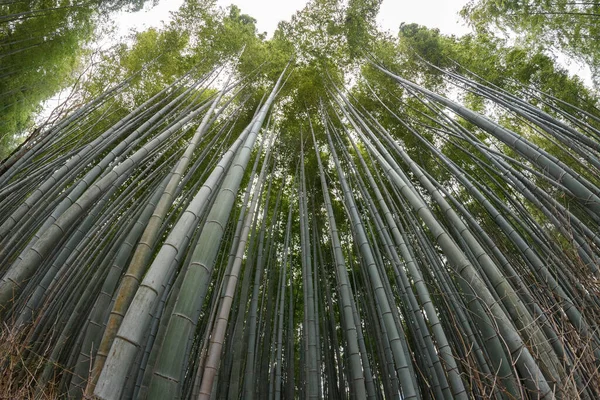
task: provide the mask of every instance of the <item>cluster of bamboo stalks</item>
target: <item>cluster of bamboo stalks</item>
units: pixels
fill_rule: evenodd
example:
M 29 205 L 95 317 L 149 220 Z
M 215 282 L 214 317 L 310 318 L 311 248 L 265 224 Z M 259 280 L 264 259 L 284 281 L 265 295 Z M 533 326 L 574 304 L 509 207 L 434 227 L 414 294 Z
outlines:
M 129 82 L 118 85 L 30 140 L 2 163 L 0 179 L 0 316 L 3 322 L 3 393 L 16 393 L 18 385 L 29 384 L 21 394 L 104 398 L 441 398 L 599 398 L 600 392 L 599 280 L 600 252 L 600 117 L 530 89 L 520 98 L 471 75 L 442 71 L 459 90 L 473 92 L 504 112 L 511 124 L 502 124 L 371 62 L 371 67 L 403 89 L 400 97 L 359 76 L 372 101 L 367 108 L 353 90 L 330 83 L 319 103 L 298 111 L 305 123 L 290 133 L 278 110 L 281 88 L 291 73 L 287 68 L 257 104 L 246 98 L 248 79 L 224 78 L 224 67 L 200 74 L 196 68 L 131 111 L 122 106 Z M 527 97 L 545 105 L 544 111 L 530 103 Z

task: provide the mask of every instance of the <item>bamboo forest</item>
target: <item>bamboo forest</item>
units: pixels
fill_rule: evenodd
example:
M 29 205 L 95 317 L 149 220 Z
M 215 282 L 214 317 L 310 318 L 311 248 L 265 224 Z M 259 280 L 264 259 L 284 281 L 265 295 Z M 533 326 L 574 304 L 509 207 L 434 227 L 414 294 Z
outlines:
M 383 0 L 311 0 L 269 34 L 258 31 L 256 19 L 236 5 L 222 6 L 215 0 L 184 0 L 163 24 L 116 36 L 114 16 L 157 7 L 158 0 L 0 0 L 0 399 L 600 399 L 600 48 L 598 44 L 600 1 L 471 0 L 457 16 L 472 31 L 459 36 L 407 21 L 389 32 L 376 22 Z M 588 81 L 569 71 L 565 58 L 592 71 Z

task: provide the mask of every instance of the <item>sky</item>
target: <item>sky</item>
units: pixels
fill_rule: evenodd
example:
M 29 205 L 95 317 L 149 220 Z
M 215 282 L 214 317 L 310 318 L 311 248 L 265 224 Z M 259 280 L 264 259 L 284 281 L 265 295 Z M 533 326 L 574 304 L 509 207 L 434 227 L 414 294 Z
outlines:
M 416 23 L 440 29 L 441 33 L 462 35 L 470 31 L 460 19 L 458 12 L 469 0 L 383 0 L 378 19 L 379 26 L 383 29 L 396 33 L 401 22 Z M 218 0 L 218 6 L 226 7 L 232 3 L 237 5 L 243 12 L 257 19 L 257 27 L 259 32 L 267 32 L 270 38 L 280 20 L 289 20 L 292 15 L 306 4 L 308 0 Z M 169 11 L 174 11 L 182 4 L 183 0 L 161 0 L 159 4 L 150 10 L 143 10 L 135 14 L 120 13 L 117 17 L 117 24 L 120 28 L 120 34 L 126 34 L 132 28 L 142 30 L 152 26 L 160 26 L 161 21 L 168 21 Z

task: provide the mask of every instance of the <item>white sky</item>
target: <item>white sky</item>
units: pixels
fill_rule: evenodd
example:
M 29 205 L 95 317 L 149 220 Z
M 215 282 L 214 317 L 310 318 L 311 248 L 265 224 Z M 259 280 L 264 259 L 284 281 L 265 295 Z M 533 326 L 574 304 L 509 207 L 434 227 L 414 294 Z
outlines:
M 378 22 L 381 28 L 396 33 L 401 22 L 410 23 L 414 22 L 431 27 L 439 28 L 442 33 L 461 35 L 469 31 L 456 13 L 466 4 L 468 0 L 384 0 L 381 6 Z M 257 27 L 259 32 L 267 32 L 270 38 L 280 20 L 289 20 L 292 15 L 306 4 L 308 0 L 218 0 L 218 6 L 226 7 L 232 3 L 237 5 L 243 12 L 257 19 Z M 151 26 L 159 26 L 161 22 L 169 19 L 169 11 L 177 10 L 184 0 L 161 0 L 157 6 L 149 10 L 143 10 L 134 14 L 121 13 L 117 18 L 120 34 L 126 34 L 131 28 L 142 30 Z

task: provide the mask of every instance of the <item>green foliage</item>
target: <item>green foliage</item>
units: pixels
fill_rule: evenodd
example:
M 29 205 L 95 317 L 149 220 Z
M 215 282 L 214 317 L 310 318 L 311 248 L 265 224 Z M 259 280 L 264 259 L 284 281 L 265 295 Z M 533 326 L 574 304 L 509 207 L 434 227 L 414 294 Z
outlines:
M 584 84 L 578 77 L 569 75 L 568 71 L 558 65 L 552 57 L 541 51 L 522 46 L 509 46 L 506 40 L 484 33 L 467 35 L 460 37 L 441 35 L 438 30 L 412 24 L 400 26 L 398 48 L 390 47 L 390 51 L 395 51 L 403 55 L 403 64 L 398 67 L 409 76 L 419 79 L 427 86 L 436 90 L 442 90 L 445 86 L 443 73 L 430 65 L 468 75 L 485 81 L 510 92 L 517 93 L 524 87 L 531 87 L 586 110 L 595 111 L 598 99 Z M 483 111 L 484 107 L 481 97 L 468 94 L 465 98 L 469 107 Z
M 373 40 L 375 33 L 375 20 L 378 13 L 382 0 L 350 0 L 346 10 L 344 25 L 344 29 L 347 42 L 349 57 L 354 58 L 361 57 L 364 51 L 369 49 Z
M 291 79 L 298 89 L 298 103 L 314 104 L 315 99 L 326 94 L 323 90 L 330 77 L 341 82 L 340 65 L 346 65 L 348 60 L 359 58 L 364 50 L 369 48 L 375 37 L 374 25 L 380 0 L 355 0 L 346 5 L 336 0 L 315 0 L 293 16 L 290 22 L 281 22 L 272 39 L 266 41 L 266 34 L 257 32 L 256 20 L 234 5 L 224 10 L 217 7 L 215 0 L 188 0 L 174 16 L 173 21 L 161 29 L 152 29 L 131 35 L 129 44 L 120 44 L 104 52 L 84 90 L 92 96 L 102 92 L 110 83 L 114 84 L 143 69 L 132 82 L 128 101 L 130 105 L 136 104 L 156 92 L 193 67 L 202 72 L 223 61 L 241 55 L 237 68 L 241 76 L 249 76 L 260 69 L 261 73 L 247 88 L 248 93 L 256 94 L 256 89 L 266 81 L 274 81 L 291 59 L 298 68 Z M 0 25 L 0 40 L 2 63 L 0 82 L 0 92 L 4 93 L 0 102 L 0 119 L 3 125 L 4 157 L 13 146 L 18 134 L 31 128 L 34 116 L 40 109 L 42 102 L 70 84 L 77 76 L 83 53 L 83 45 L 94 39 L 95 26 L 106 21 L 106 16 L 117 10 L 137 11 L 147 4 L 147 0 L 125 0 L 102 1 L 97 0 L 84 7 L 65 1 L 55 10 L 47 11 L 54 5 L 51 1 L 28 4 L 18 2 L 0 6 L 7 16 L 33 10 L 35 13 L 19 19 L 17 23 Z
M 31 127 L 33 114 L 40 108 L 40 103 L 50 97 L 67 83 L 78 63 L 81 52 L 81 44 L 91 37 L 92 30 L 86 22 L 90 17 L 90 11 L 82 8 L 66 5 L 59 9 L 39 13 L 27 14 L 32 10 L 28 4 L 18 2 L 0 6 L 1 14 L 12 22 L 0 24 L 0 128 L 3 133 L 3 139 L 0 145 L 0 158 L 4 158 L 16 139 L 16 135 Z M 32 5 L 42 8 L 51 7 L 50 2 Z
M 575 59 L 583 62 L 590 66 L 596 84 L 598 83 L 600 68 L 600 45 L 597 39 L 600 33 L 600 26 L 597 22 L 600 15 L 600 2 L 577 2 L 565 0 L 552 1 L 540 0 L 473 0 L 460 12 L 478 32 L 489 33 L 498 30 L 505 32 L 512 31 L 516 33 L 519 41 L 534 49 L 560 50 Z
M 96 26 L 103 21 L 110 12 L 125 9 L 131 11 L 140 9 L 148 0 L 121 0 L 107 1 L 99 0 L 83 3 L 73 0 L 52 1 L 48 0 L 5 2 L 0 5 L 0 129 L 3 133 L 0 142 L 0 159 L 2 159 L 26 136 L 25 132 L 33 127 L 34 117 L 41 109 L 41 104 L 78 79 L 78 73 L 82 68 L 82 59 L 89 52 L 84 45 L 93 39 Z

